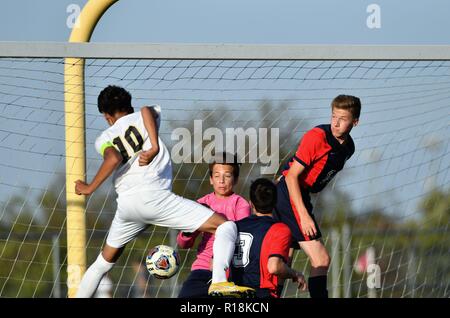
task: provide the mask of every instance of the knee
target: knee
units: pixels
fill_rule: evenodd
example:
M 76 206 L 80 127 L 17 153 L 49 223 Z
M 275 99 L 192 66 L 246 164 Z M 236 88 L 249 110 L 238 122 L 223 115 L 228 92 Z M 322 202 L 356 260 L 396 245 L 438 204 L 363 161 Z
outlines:
M 328 253 L 324 252 L 311 258 L 311 266 L 315 268 L 319 268 L 328 269 L 330 265 L 331 259 Z
M 220 227 L 227 223 L 227 219 L 222 215 L 218 213 L 214 213 L 198 230 L 201 232 L 208 232 L 214 234 L 219 228 Z
M 225 221 L 217 226 L 216 231 L 216 236 L 219 232 L 220 234 L 223 232 L 227 233 L 228 232 L 237 232 L 236 224 L 232 221 Z
M 237 236 L 237 228 L 235 223 L 231 221 L 226 221 L 218 226 L 215 231 L 214 234 L 216 238 L 216 240 L 219 238 L 223 238 L 234 242 L 236 240 Z

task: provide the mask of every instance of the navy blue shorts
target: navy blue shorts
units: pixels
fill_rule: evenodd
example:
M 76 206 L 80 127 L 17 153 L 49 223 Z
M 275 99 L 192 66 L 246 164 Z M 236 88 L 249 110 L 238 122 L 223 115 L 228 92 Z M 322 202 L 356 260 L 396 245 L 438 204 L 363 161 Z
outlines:
M 300 217 L 290 199 L 286 182 L 283 176 L 277 184 L 277 202 L 274 215 L 273 216 L 275 220 L 285 223 L 290 228 L 294 240 L 293 247 L 299 249 L 297 242 L 305 241 L 316 240 L 322 237 L 322 235 L 313 213 L 312 214 L 313 209 L 309 192 L 303 189 L 302 190 L 302 199 L 309 214 L 313 220 L 317 231 L 316 236 L 304 236 L 301 229 Z
M 190 273 L 187 279 L 183 284 L 180 292 L 177 298 L 205 298 L 209 297 L 208 294 L 208 289 L 210 285 L 212 278 L 212 272 L 208 270 L 194 270 L 190 272 Z

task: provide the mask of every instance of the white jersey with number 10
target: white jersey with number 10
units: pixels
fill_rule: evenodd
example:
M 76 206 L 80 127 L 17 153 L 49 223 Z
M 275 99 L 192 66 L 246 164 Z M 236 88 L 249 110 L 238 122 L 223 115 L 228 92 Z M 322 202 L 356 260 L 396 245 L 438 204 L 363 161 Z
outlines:
M 172 169 L 170 155 L 167 148 L 160 138 L 158 138 L 160 151 L 150 164 L 145 166 L 140 166 L 138 161 L 140 152 L 151 149 L 152 146 L 140 111 L 119 118 L 112 126 L 107 129 L 96 139 L 95 146 L 96 150 L 103 156 L 105 149 L 112 146 L 121 153 L 123 160 L 121 165 L 116 169 L 113 177 L 116 190 L 118 194 L 124 194 L 145 188 L 150 189 L 171 189 L 172 179 Z M 160 124 L 160 105 L 152 106 L 157 115 L 156 121 L 158 131 Z

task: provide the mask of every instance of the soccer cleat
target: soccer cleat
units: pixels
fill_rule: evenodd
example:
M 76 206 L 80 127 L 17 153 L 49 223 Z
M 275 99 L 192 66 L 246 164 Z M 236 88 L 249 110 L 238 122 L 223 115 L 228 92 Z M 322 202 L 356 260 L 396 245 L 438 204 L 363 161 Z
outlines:
M 255 298 L 255 290 L 251 288 L 242 286 L 235 285 L 233 282 L 221 282 L 212 284 L 211 284 L 208 290 L 208 294 L 213 297 L 222 297 L 243 298 Z

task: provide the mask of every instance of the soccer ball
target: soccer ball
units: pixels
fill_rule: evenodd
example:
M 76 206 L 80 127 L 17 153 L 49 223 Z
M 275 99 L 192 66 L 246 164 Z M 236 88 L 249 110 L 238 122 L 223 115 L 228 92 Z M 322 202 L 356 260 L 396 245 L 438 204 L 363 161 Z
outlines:
M 180 260 L 178 253 L 170 246 L 162 245 L 158 245 L 151 250 L 146 258 L 146 266 L 150 274 L 159 279 L 166 279 L 170 278 L 176 274 L 179 268 Z

